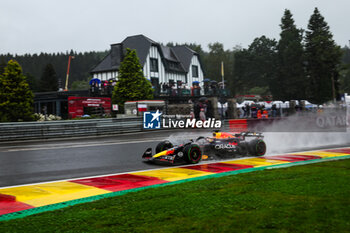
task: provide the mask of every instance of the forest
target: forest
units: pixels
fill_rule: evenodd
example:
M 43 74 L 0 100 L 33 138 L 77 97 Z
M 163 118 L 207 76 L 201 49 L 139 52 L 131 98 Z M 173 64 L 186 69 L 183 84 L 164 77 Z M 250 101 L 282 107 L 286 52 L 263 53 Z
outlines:
M 205 77 L 217 81 L 221 81 L 221 62 L 224 61 L 225 80 L 230 91 L 231 95 L 258 94 L 263 95 L 272 95 L 274 99 L 282 100 L 299 99 L 307 99 L 317 103 L 322 103 L 339 97 L 341 93 L 350 93 L 350 50 L 347 45 L 342 48 L 335 43 L 329 26 L 316 7 L 312 16 L 311 14 L 307 30 L 296 27 L 292 13 L 286 9 L 281 19 L 281 31 L 279 39 L 269 38 L 263 35 L 254 39 L 247 49 L 237 46 L 226 50 L 221 42 L 210 43 L 207 49 L 203 49 L 202 45 L 191 43 L 184 44 L 199 53 Z M 68 57 L 74 56 L 71 62 L 69 85 L 69 90 L 86 89 L 91 78 L 89 71 L 101 61 L 108 51 L 77 52 L 72 50 L 64 53 L 47 53 L 18 55 L 14 54 L 6 54 L 0 55 L 0 69 L 5 66 L 10 59 L 14 59 L 20 64 L 33 92 L 54 91 L 64 87 L 67 69 Z M 179 44 L 170 41 L 167 46 L 174 46 Z
M 55 53 L 51 54 L 47 53 L 16 55 L 8 54 L 0 55 L 0 66 L 5 66 L 9 60 L 14 59 L 22 66 L 23 72 L 27 77 L 27 79 L 33 92 L 56 91 L 60 87 L 64 88 L 66 78 L 68 59 L 69 56 L 75 56 L 71 61 L 71 66 L 69 78 L 69 85 L 70 89 L 88 89 L 88 82 L 90 78 L 90 71 L 109 51 L 95 52 L 90 52 L 78 53 L 72 50 L 64 53 Z

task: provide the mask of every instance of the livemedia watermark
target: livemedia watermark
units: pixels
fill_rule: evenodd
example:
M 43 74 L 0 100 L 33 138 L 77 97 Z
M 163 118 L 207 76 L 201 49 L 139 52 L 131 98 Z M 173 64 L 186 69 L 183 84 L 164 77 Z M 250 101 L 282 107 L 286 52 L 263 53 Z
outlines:
M 176 128 L 192 128 L 217 129 L 221 128 L 222 124 L 222 120 L 217 120 L 214 118 L 210 118 L 203 121 L 195 119 L 196 118 L 191 118 L 191 115 L 164 115 L 158 110 L 155 112 L 144 112 L 143 117 L 143 128 L 145 129 Z

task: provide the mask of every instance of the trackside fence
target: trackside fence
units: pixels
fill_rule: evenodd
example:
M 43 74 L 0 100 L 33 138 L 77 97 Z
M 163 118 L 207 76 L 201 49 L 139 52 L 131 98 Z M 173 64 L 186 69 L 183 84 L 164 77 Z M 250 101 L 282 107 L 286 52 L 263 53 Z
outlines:
M 142 131 L 142 120 L 141 116 L 136 118 L 124 118 L 98 119 L 76 120 L 55 121 L 35 122 L 27 122 L 5 123 L 0 123 L 0 141 L 10 141 L 32 139 L 42 139 L 66 137 L 92 136 L 116 134 L 121 133 Z
M 119 118 L 97 119 L 75 120 L 54 121 L 34 122 L 26 122 L 0 123 L 0 142 L 35 139 L 45 139 L 71 137 L 90 136 L 113 135 L 122 133 L 146 131 L 151 131 L 148 129 L 143 129 L 142 117 L 135 117 L 131 118 Z M 266 125 L 268 121 L 253 119 L 249 120 L 243 119 L 227 119 L 222 121 L 222 125 L 221 130 L 227 131 L 238 132 L 256 129 L 262 127 L 256 127 L 258 122 L 263 124 L 261 125 Z M 182 129 L 178 127 L 173 128 L 160 128 L 163 129 Z

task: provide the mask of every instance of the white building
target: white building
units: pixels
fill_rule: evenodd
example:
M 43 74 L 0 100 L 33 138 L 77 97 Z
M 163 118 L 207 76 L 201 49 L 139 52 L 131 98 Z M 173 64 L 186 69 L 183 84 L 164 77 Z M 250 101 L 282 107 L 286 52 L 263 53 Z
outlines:
M 189 86 L 191 86 L 194 81 L 198 81 L 201 85 L 203 81 L 203 72 L 199 56 L 196 52 L 186 46 L 166 47 L 142 35 L 137 35 L 128 37 L 121 43 L 111 45 L 111 49 L 104 59 L 92 69 L 91 73 L 93 78 L 97 78 L 102 81 L 114 78 L 117 80 L 120 64 L 126 52 L 126 48 L 135 49 L 143 69 L 144 76 L 151 81 L 153 85 L 158 85 L 161 83 L 168 83 L 181 81 Z

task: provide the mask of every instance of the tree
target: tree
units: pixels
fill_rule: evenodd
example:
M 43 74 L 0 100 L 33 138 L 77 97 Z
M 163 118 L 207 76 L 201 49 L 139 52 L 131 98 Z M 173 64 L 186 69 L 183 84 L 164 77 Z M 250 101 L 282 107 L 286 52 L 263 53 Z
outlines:
M 6 66 L 6 63 L 3 58 L 0 63 L 0 75 L 3 74 L 4 70 Z
M 335 44 L 332 33 L 329 31 L 329 27 L 323 16 L 320 13 L 316 7 L 313 14 L 310 18 L 306 35 L 305 43 L 307 68 L 307 74 L 310 79 L 311 87 L 311 97 L 310 99 L 316 103 L 322 103 L 334 99 L 336 96 L 336 87 L 338 82 L 339 72 L 338 70 L 341 58 L 341 48 Z
M 347 67 L 347 69 L 345 68 L 342 70 L 339 82 L 342 93 L 350 93 L 350 67 Z
M 250 45 L 248 50 L 251 56 L 250 77 L 251 87 L 268 87 L 274 92 L 274 87 L 272 86 L 275 82 L 276 72 L 276 47 L 277 43 L 276 40 L 267 38 L 266 36 L 261 36 L 261 37 L 254 39 L 253 43 Z M 275 95 L 277 94 L 275 91 Z
M 350 48 L 348 47 L 344 47 L 343 49 L 342 47 L 343 54 L 342 63 L 343 63 L 340 69 L 340 76 L 339 81 L 340 89 L 341 93 L 350 93 Z
M 0 75 L 0 122 L 17 121 L 28 121 L 33 120 L 33 94 L 29 87 L 25 77 L 22 73 L 22 69 L 20 65 L 14 60 L 10 60 L 4 70 L 3 74 Z
M 252 67 L 253 69 L 252 62 L 252 57 L 248 49 L 243 49 L 235 52 L 234 55 L 235 59 L 234 60 L 234 85 L 235 93 L 241 95 L 246 94 L 247 92 L 252 86 L 249 81 L 251 78 L 250 71 Z
M 259 94 L 257 93 L 249 93 L 249 92 L 257 90 L 256 87 L 260 87 L 259 91 L 261 95 L 262 94 L 269 94 L 271 91 L 275 96 L 279 88 L 274 86 L 276 83 L 275 79 L 276 75 L 275 69 L 276 51 L 276 41 L 265 36 L 255 38 L 249 48 L 238 51 L 235 52 L 234 72 L 235 76 L 235 83 L 236 89 L 239 94 Z
M 207 65 L 206 77 L 212 79 L 212 80 L 221 81 L 221 64 L 222 60 L 225 64 L 229 63 L 227 61 L 227 54 L 224 49 L 223 44 L 216 42 L 217 43 L 210 44 L 208 45 L 209 49 L 209 53 L 205 61 L 206 64 L 210 64 L 211 65 Z M 227 72 L 224 72 L 226 77 Z
M 54 68 L 56 72 L 56 76 L 64 82 L 66 77 L 68 57 L 72 51 L 67 51 L 67 53 L 56 53 L 50 54 L 46 53 L 34 54 L 14 55 L 10 54 L 4 54 L 0 55 L 0 71 L 3 61 L 8 61 L 11 59 L 18 61 L 22 68 L 24 74 L 30 74 L 36 78 L 38 83 L 45 67 L 50 62 Z M 73 83 L 75 81 L 80 81 L 85 80 L 90 77 L 90 72 L 93 67 L 97 64 L 107 55 L 109 51 L 99 52 L 86 52 L 82 53 L 72 52 L 75 57 L 71 62 L 71 67 L 70 71 L 69 84 Z
M 297 29 L 294 23 L 293 17 L 290 11 L 286 9 L 282 18 L 280 26 L 281 28 L 280 39 L 277 46 L 277 66 L 278 72 L 277 83 L 279 83 L 279 90 L 281 90 L 278 94 L 273 97 L 283 100 L 289 100 L 296 99 L 301 100 L 306 99 L 306 95 L 308 83 L 305 73 L 304 68 L 304 54 L 302 42 L 303 38 L 301 29 Z
M 88 90 L 90 86 L 89 84 L 89 80 L 84 80 L 86 81 L 74 81 L 71 86 L 70 90 Z
M 343 57 L 342 58 L 342 62 L 346 64 L 350 65 L 350 48 L 346 46 L 342 48 Z
M 221 64 L 223 61 L 224 65 L 224 70 L 225 88 L 230 90 L 231 94 L 235 94 L 235 82 L 233 72 L 234 69 L 233 64 L 234 58 L 233 53 L 229 50 L 224 50 L 223 43 L 216 42 L 208 45 L 209 49 L 209 54 L 201 53 L 204 58 L 202 59 L 204 66 L 205 77 L 212 80 L 220 82 L 222 81 Z
M 50 63 L 46 65 L 43 71 L 40 81 L 40 91 L 44 91 L 42 92 L 49 91 L 57 91 L 58 89 L 58 81 L 56 73 L 54 68 L 52 64 L 50 64 Z
M 27 79 L 27 81 L 31 90 L 33 91 L 31 92 L 37 92 L 39 91 L 39 87 L 37 79 L 35 77 L 28 73 L 25 74 L 25 75 Z
M 120 66 L 118 77 L 118 79 L 114 88 L 112 96 L 112 102 L 117 103 L 122 112 L 125 101 L 132 101 L 148 99 L 153 99 L 153 91 L 151 83 L 144 77 L 139 60 L 137 56 L 136 51 L 131 49 L 127 48 L 126 54 Z

